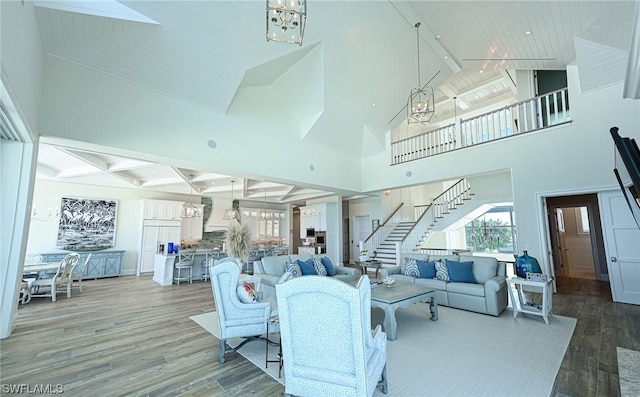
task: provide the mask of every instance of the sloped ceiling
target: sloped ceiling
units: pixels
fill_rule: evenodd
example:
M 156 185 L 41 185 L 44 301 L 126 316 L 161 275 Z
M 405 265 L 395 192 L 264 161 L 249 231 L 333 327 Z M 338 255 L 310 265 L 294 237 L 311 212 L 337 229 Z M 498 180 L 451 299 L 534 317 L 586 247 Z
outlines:
M 580 38 L 576 36 L 575 41 L 580 87 L 582 92 L 589 92 L 607 86 L 624 81 L 626 70 L 626 63 L 628 52 L 612 47 Z
M 303 46 L 266 42 L 264 28 L 265 2 L 260 1 L 41 1 L 34 3 L 45 54 L 75 65 L 114 77 L 206 109 L 224 116 L 232 110 L 237 114 L 252 112 L 261 100 L 277 97 L 300 126 L 300 140 L 327 147 L 347 156 L 358 153 L 362 156 L 382 152 L 387 133 L 405 121 L 404 109 L 408 93 L 417 81 L 417 72 L 425 82 L 435 76 L 431 83 L 436 88 L 437 106 L 433 124 L 481 107 L 513 99 L 516 87 L 510 75 L 514 70 L 564 69 L 567 64 L 586 54 L 586 42 L 615 49 L 616 57 L 629 50 L 637 1 L 415 1 L 319 1 L 310 4 Z M 584 62 L 599 70 L 585 70 L 584 82 L 587 87 L 602 84 L 591 77 L 601 74 L 606 62 L 591 63 L 589 54 Z M 263 94 L 258 100 L 243 102 L 238 94 L 241 90 Z M 416 63 L 416 22 L 420 22 L 420 71 Z

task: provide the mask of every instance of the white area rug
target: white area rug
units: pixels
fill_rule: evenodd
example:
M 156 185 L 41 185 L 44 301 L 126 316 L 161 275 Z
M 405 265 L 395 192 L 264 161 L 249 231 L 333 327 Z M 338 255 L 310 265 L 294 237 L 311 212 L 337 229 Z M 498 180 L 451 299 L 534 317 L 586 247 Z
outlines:
M 509 309 L 498 318 L 439 306 L 439 321 L 433 322 L 428 319 L 428 305 L 420 303 L 396 312 L 398 323 L 397 340 L 388 342 L 387 368 L 389 396 L 549 396 L 557 373 L 576 324 L 576 319 L 554 315 L 547 326 L 541 318 L 521 315 L 516 320 Z M 244 346 L 239 353 L 284 384 L 284 378 L 278 378 L 278 363 L 272 363 L 265 369 L 265 342 L 253 341 Z M 215 312 L 190 317 L 215 337 L 219 334 L 217 317 Z M 375 309 L 372 316 L 374 325 L 382 322 L 383 311 Z M 270 346 L 270 358 L 274 359 L 278 349 Z M 230 346 L 236 346 L 242 339 L 231 340 Z M 378 388 L 374 396 L 385 396 Z
M 619 374 L 621 396 L 624 397 L 640 396 L 640 351 L 638 351 L 617 347 L 617 355 Z

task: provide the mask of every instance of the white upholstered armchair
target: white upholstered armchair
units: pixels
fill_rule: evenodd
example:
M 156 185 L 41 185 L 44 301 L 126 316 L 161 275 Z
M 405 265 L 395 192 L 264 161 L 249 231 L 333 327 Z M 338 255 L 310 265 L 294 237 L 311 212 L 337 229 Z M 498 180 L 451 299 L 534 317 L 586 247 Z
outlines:
M 382 386 L 383 393 L 387 394 L 386 365 L 386 336 L 379 325 L 371 332 L 370 280 L 365 274 L 355 287 L 341 281 L 321 276 L 308 276 L 296 278 L 276 286 L 283 358 L 284 362 L 285 391 L 286 395 L 309 396 L 371 396 L 377 386 Z
M 237 296 L 237 288 L 240 272 L 239 264 L 232 260 L 225 260 L 210 267 L 211 282 L 220 328 L 220 344 L 219 363 L 225 363 L 225 353 L 236 351 L 249 341 L 257 339 L 267 331 L 267 322 L 271 314 L 271 302 L 242 303 Z M 226 344 L 227 338 L 249 338 L 233 349 L 227 349 Z

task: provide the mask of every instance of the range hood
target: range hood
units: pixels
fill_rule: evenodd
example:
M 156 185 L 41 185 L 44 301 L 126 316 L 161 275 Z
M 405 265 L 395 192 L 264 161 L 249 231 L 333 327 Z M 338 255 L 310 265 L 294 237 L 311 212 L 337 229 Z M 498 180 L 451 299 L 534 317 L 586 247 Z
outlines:
M 210 214 L 204 226 L 204 232 L 223 231 L 227 231 L 229 223 L 229 221 L 223 219 L 226 208 L 231 208 L 232 204 L 232 199 L 225 199 L 221 198 L 211 197 L 212 205 L 212 209 Z

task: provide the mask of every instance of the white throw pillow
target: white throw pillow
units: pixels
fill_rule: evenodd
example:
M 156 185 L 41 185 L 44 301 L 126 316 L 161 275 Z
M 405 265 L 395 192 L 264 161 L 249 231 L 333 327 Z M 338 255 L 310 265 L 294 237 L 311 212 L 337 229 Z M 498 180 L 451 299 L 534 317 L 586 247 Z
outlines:
M 260 290 L 261 278 L 259 277 L 245 274 L 241 274 L 239 277 L 238 284 L 236 285 L 240 286 L 244 284 L 244 283 L 248 283 L 252 284 L 253 288 L 256 292 Z
M 446 281 L 450 281 L 448 270 L 448 268 L 444 260 L 435 260 L 436 278 L 437 280 Z
M 327 271 L 325 267 L 322 263 L 320 259 L 320 258 L 315 257 L 313 258 L 314 270 L 315 268 L 317 274 L 321 276 L 328 276 Z
M 276 282 L 276 284 L 281 284 L 295 277 L 293 275 L 291 272 L 285 271 L 283 274 Z
M 237 291 L 238 299 L 243 303 L 254 303 L 258 301 L 258 297 L 253 287 L 250 283 L 244 283 L 237 287 Z
M 288 263 L 285 265 L 286 271 L 286 272 L 290 272 L 293 276 L 294 277 L 298 277 L 302 276 L 302 272 L 299 265 L 296 263 Z

